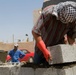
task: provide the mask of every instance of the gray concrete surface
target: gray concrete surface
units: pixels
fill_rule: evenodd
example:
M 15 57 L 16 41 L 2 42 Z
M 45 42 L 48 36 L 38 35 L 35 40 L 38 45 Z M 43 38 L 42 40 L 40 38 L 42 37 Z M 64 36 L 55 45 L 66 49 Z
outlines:
M 35 75 L 57 75 L 57 69 L 53 68 L 37 68 L 35 71 Z
M 19 75 L 76 75 L 76 65 L 72 65 L 74 66 L 69 66 L 61 67 L 61 65 L 59 69 L 59 67 L 55 67 L 43 68 L 37 68 L 25 67 L 21 67 Z
M 52 56 L 52 61 L 48 62 L 51 64 L 55 64 L 64 63 L 75 62 L 76 60 L 76 47 L 74 46 L 61 44 L 60 45 L 52 46 L 53 47 L 48 47 L 48 49 L 50 52 Z
M 76 71 L 75 73 L 76 69 L 76 66 L 72 67 L 64 68 L 58 69 L 60 68 L 54 68 L 56 67 L 52 68 L 54 67 L 46 68 L 36 68 L 36 69 L 29 67 L 21 67 L 20 69 L 14 66 L 15 67 L 11 66 L 13 67 L 4 67 L 6 68 L 0 67 L 0 75 L 76 75 Z
M 34 69 L 30 67 L 22 67 L 20 70 L 19 75 L 36 75 L 34 73 Z
M 57 69 L 57 75 L 74 75 L 73 72 L 72 68 L 68 67 L 69 68 L 61 69 Z
M 15 65 L 9 64 L 10 65 L 4 64 L 2 65 L 0 65 L 0 75 L 19 75 L 20 67 L 19 65 Z
M 76 75 L 76 66 L 73 66 L 72 71 L 73 69 L 73 74 Z

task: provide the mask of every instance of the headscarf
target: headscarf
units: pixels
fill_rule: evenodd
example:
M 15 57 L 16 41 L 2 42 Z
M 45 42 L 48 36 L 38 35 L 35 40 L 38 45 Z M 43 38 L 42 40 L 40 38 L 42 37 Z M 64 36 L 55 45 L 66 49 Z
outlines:
M 64 2 L 63 2 L 56 5 L 55 6 L 53 9 L 53 13 L 61 22 L 66 23 L 71 23 L 76 20 L 76 2 L 68 1 Z

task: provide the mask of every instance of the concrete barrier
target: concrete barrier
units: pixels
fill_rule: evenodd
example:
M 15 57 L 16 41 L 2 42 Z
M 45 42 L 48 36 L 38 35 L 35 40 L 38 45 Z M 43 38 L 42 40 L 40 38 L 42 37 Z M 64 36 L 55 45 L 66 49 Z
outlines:
M 20 69 L 20 65 L 16 65 L 8 64 L 10 65 L 6 64 L 0 64 L 0 75 L 19 75 Z
M 37 68 L 35 71 L 35 75 L 57 75 L 57 69 L 53 68 Z
M 34 73 L 34 69 L 31 67 L 21 67 L 20 70 L 19 75 L 36 75 Z
M 76 75 L 76 65 L 70 66 L 71 65 L 63 67 L 58 65 L 57 67 L 55 66 L 54 66 L 47 68 L 40 68 L 36 67 L 38 68 L 26 67 L 21 67 L 19 75 Z
M 0 75 L 76 75 L 76 65 L 75 65 L 71 67 L 69 66 L 66 68 L 58 68 L 54 67 L 44 68 L 39 68 L 25 67 L 19 67 L 21 68 L 13 66 L 9 67 L 0 67 Z

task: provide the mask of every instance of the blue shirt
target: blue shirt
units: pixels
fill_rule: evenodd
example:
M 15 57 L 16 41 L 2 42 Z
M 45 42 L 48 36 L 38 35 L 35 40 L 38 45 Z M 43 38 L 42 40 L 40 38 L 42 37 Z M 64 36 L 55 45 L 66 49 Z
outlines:
M 12 62 L 20 62 L 19 59 L 19 58 L 23 58 L 25 55 L 22 51 L 18 50 L 14 51 L 15 50 L 11 50 L 9 53 L 10 57 L 11 55 Z

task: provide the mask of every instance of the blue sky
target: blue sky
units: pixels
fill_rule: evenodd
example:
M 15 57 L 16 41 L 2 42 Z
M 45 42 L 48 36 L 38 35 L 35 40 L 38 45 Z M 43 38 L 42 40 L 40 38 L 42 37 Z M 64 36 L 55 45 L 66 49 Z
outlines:
M 32 41 L 32 37 L 31 30 L 33 26 L 33 13 L 34 9 L 37 9 L 42 7 L 43 1 L 44 0 L 0 0 L 0 42 L 12 42 L 13 40 L 13 33 L 14 35 L 14 40 L 16 43 L 18 39 L 21 39 L 23 41 L 24 40 L 25 42 L 26 38 L 25 34 L 28 34 L 29 40 Z

